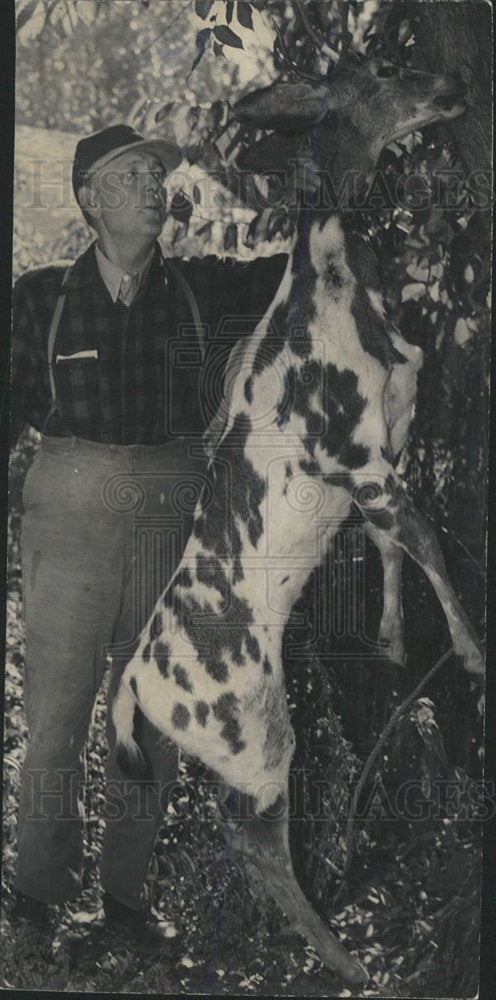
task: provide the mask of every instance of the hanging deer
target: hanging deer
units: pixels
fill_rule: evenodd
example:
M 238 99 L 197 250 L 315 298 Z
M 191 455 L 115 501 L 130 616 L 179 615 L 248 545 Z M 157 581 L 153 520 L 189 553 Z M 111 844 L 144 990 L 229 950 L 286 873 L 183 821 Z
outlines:
M 120 763 L 126 773 L 143 774 L 143 760 L 133 734 L 135 712 L 141 712 L 163 733 L 218 774 L 243 804 L 236 826 L 237 841 L 292 924 L 315 949 L 323 963 L 355 987 L 366 983 L 367 975 L 359 961 L 350 955 L 312 909 L 295 879 L 288 842 L 288 774 L 294 746 L 283 676 L 282 641 L 285 624 L 306 580 L 325 552 L 319 528 L 324 522 L 327 545 L 355 504 L 385 561 L 385 605 L 380 633 L 395 657 L 402 659 L 401 611 L 398 601 L 401 561 L 404 551 L 422 567 L 444 609 L 454 648 L 468 671 L 479 674 L 484 666 L 477 637 L 449 582 L 441 552 L 432 530 L 408 498 L 393 464 L 409 423 L 403 401 L 413 394 L 420 355 L 394 332 L 386 316 L 373 246 L 356 225 L 351 203 L 345 200 L 338 208 L 301 206 L 286 272 L 268 312 L 238 358 L 236 378 L 229 388 L 224 425 L 215 449 L 213 486 L 198 503 L 193 530 L 181 563 L 123 673 L 112 710 Z M 388 63 L 362 60 L 350 54 L 323 83 L 278 83 L 244 97 L 233 110 L 239 121 L 282 132 L 313 131 L 315 164 L 338 191 L 347 172 L 353 172 L 359 187 L 367 187 L 383 146 L 431 122 L 452 119 L 463 111 L 463 86 L 458 79 L 399 69 Z

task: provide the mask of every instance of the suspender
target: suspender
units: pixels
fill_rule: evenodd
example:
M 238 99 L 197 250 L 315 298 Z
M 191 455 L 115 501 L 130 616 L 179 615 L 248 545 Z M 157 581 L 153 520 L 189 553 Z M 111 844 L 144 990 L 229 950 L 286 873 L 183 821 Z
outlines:
M 42 426 L 42 433 L 46 433 L 46 428 L 52 416 L 57 409 L 56 385 L 53 370 L 53 356 L 56 337 L 66 297 L 63 289 L 67 281 L 73 265 L 71 264 L 65 271 L 60 292 L 53 315 L 49 332 L 47 346 L 47 357 L 50 388 L 52 400 L 50 407 Z
M 47 346 L 47 356 L 50 390 L 52 399 L 50 408 L 43 423 L 42 433 L 46 433 L 46 428 L 57 407 L 56 386 L 53 367 L 53 361 L 55 342 L 65 302 L 66 296 L 63 290 L 72 269 L 72 263 L 65 271 L 60 292 L 53 315 L 49 332 Z M 190 307 L 200 347 L 203 363 L 205 355 L 205 342 L 199 309 L 190 285 L 181 273 L 171 262 L 167 260 L 167 266 L 185 294 Z
M 205 356 L 205 351 L 206 347 L 205 342 L 199 309 L 190 285 L 181 273 L 169 259 L 166 266 L 170 269 L 173 276 L 181 287 L 188 301 L 191 311 L 199 343 L 203 363 Z

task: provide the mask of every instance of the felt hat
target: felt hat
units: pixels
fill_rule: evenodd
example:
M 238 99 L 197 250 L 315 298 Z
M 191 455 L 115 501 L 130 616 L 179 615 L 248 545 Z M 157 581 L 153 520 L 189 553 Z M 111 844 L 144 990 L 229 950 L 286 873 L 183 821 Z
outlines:
M 147 140 L 138 132 L 130 126 L 123 124 L 118 124 L 99 131 L 80 140 L 77 145 L 73 164 L 72 177 L 73 188 L 77 201 L 79 191 L 90 174 L 122 154 L 132 149 L 136 149 L 153 154 L 160 162 L 167 173 L 176 168 L 182 160 L 182 153 L 178 146 L 168 140 Z

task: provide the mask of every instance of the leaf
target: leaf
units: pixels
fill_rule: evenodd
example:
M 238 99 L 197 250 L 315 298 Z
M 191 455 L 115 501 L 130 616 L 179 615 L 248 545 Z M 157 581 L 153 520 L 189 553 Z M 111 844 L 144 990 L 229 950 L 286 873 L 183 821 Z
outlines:
M 195 12 L 201 19 L 205 20 L 209 13 L 213 4 L 213 0 L 195 0 Z
M 224 117 L 226 102 L 220 99 L 213 103 L 207 114 L 207 125 L 209 129 L 214 129 L 220 124 Z
M 188 78 L 198 64 L 205 52 L 211 33 L 211 28 L 206 28 L 199 31 L 196 36 L 196 42 L 197 54 L 194 59 L 187 78 Z
M 171 246 L 175 246 L 176 242 L 184 238 L 187 233 L 188 227 L 181 224 L 178 224 L 173 234 L 171 242 Z
M 195 204 L 200 204 L 201 202 L 201 194 L 200 190 L 196 184 L 195 184 L 193 188 L 193 199 Z
M 52 0 L 52 2 L 49 6 L 47 11 L 45 24 L 46 23 L 50 20 L 52 13 L 54 13 L 57 7 L 57 0 Z
M 31 0 L 19 13 L 17 17 L 16 25 L 18 33 L 23 27 L 29 21 L 36 11 L 38 5 L 36 0 Z
M 401 297 L 401 301 L 404 302 L 408 301 L 412 299 L 417 300 L 421 298 L 426 292 L 426 286 L 421 283 L 410 283 L 403 286 Z
M 460 317 L 455 324 L 454 335 L 455 343 L 459 346 L 463 346 L 471 339 L 472 335 L 465 318 Z
M 220 55 L 224 56 L 224 58 L 226 58 L 224 54 L 222 46 L 219 42 L 215 41 L 214 40 L 213 46 L 214 54 L 217 58 Z
M 259 213 L 250 221 L 244 242 L 247 247 L 253 248 L 260 237 L 260 230 L 263 217 L 263 213 Z
M 272 211 L 269 222 L 268 233 L 268 239 L 271 240 L 279 233 L 283 239 L 287 239 L 290 235 L 292 230 L 292 224 L 286 208 L 281 208 Z M 323 701 L 324 699 L 324 691 L 323 693 Z
M 195 232 L 195 236 L 203 236 L 207 239 L 210 239 L 213 225 L 213 221 L 209 221 L 204 224 Z
M 195 43 L 198 50 L 203 54 L 208 43 L 212 29 L 208 28 L 200 30 L 197 34 Z
M 244 27 L 253 30 L 253 25 L 252 12 L 250 7 L 247 2 L 238 3 L 237 10 L 237 16 L 239 23 Z
M 224 25 L 218 25 L 213 29 L 216 37 L 222 44 L 237 48 L 244 48 L 242 40 L 228 27 Z
M 188 223 L 194 208 L 191 201 L 182 189 L 173 196 L 171 203 L 170 213 L 175 220 L 182 223 Z
M 226 7 L 226 21 L 228 25 L 231 22 L 233 14 L 234 7 L 234 3 L 233 0 L 227 0 Z
M 409 265 L 406 269 L 406 273 L 416 282 L 426 283 L 429 279 L 429 271 L 428 262 L 424 258 L 420 263 L 416 262 Z
M 174 107 L 175 102 L 169 102 L 158 110 L 155 115 L 155 122 L 157 124 L 170 115 Z

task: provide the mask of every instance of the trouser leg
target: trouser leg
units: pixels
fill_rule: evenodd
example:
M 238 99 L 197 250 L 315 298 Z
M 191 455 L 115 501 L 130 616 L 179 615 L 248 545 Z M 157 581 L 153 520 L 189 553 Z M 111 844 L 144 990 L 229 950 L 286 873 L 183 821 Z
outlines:
M 205 463 L 192 460 L 185 454 L 172 453 L 167 460 L 167 469 L 156 467 L 156 477 L 151 466 L 142 481 L 146 486 L 147 501 L 141 517 L 135 519 L 127 557 L 128 568 L 123 604 L 115 632 L 112 650 L 113 666 L 108 699 L 109 709 L 123 668 L 130 656 L 139 632 L 146 622 L 156 601 L 167 585 L 181 557 L 192 527 L 193 501 L 205 477 Z M 144 880 L 148 871 L 157 835 L 169 799 L 170 791 L 177 779 L 178 748 L 143 717 L 138 721 L 141 728 L 139 740 L 152 765 L 154 781 L 150 783 L 125 780 L 115 760 L 115 733 L 109 710 L 107 729 L 110 751 L 107 775 L 106 824 L 102 856 L 101 879 L 102 887 L 121 902 L 136 909 L 140 906 Z
M 51 461 L 41 453 L 30 475 L 22 542 L 26 645 L 25 672 L 25 701 L 29 732 L 29 744 L 24 765 L 20 801 L 17 889 L 47 903 L 58 903 L 79 894 L 81 881 L 83 817 L 80 794 L 83 777 L 82 752 L 104 667 L 101 652 L 110 638 L 120 598 L 121 585 L 113 594 L 112 582 L 119 573 L 119 538 L 98 518 L 90 499 L 84 504 L 85 480 L 81 464 L 75 471 L 69 463 Z M 77 478 L 77 493 L 71 491 Z
M 177 781 L 178 749 L 171 741 L 165 741 L 156 729 L 142 716 L 141 723 L 140 742 L 152 766 L 154 779 L 151 783 L 126 780 L 116 763 L 113 751 L 115 743 L 113 728 L 108 711 L 108 739 L 112 748 L 107 773 L 105 816 L 106 820 L 101 867 L 101 880 L 102 888 L 124 904 L 135 909 L 140 908 L 144 884 L 150 864 L 158 832 L 164 817 L 171 790 Z M 109 691 L 110 700 L 118 682 L 120 670 L 114 670 Z

